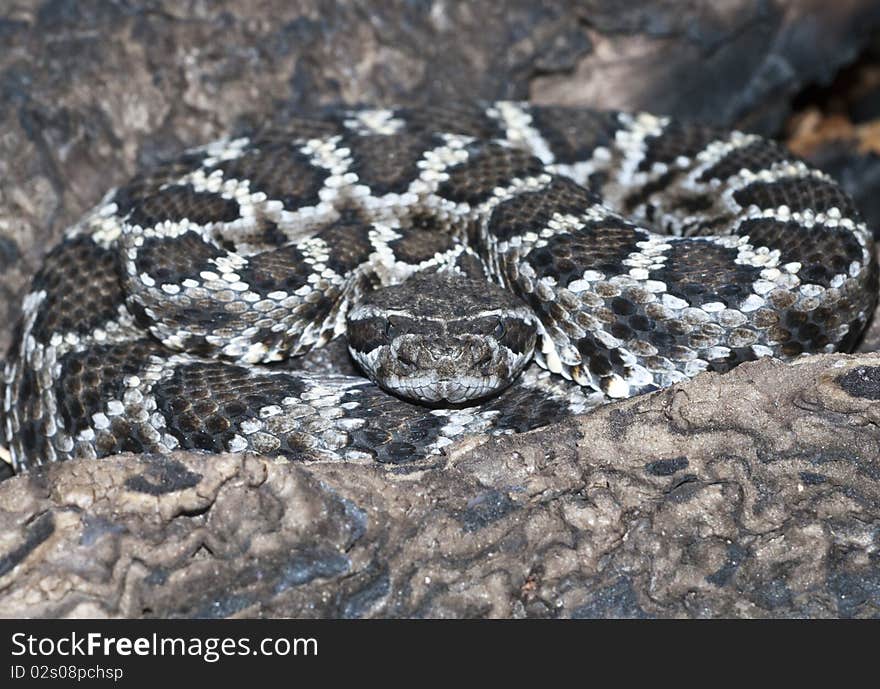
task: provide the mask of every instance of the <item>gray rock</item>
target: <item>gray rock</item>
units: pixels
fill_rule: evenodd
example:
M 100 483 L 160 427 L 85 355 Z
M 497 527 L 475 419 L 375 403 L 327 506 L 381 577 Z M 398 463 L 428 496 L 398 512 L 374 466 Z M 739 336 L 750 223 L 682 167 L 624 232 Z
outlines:
M 570 422 L 519 436 L 467 440 L 451 448 L 443 467 L 414 474 L 361 464 L 279 464 L 257 457 L 180 453 L 166 457 L 119 456 L 105 460 L 65 462 L 0 483 L 0 616 L 253 617 L 876 617 L 880 612 L 880 570 L 876 554 L 880 501 L 880 354 L 810 356 L 789 367 L 770 360 L 744 364 L 727 375 L 707 374 L 664 391 L 610 405 Z

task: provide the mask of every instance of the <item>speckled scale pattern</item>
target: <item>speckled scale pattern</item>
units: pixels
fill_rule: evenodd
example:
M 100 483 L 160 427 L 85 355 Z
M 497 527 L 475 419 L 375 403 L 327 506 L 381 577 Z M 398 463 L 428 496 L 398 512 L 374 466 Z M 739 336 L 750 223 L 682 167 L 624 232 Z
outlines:
M 446 172 L 446 178 L 439 186 L 437 193 L 439 197 L 456 203 L 477 206 L 493 197 L 496 189 L 506 186 L 512 180 L 534 177 L 543 173 L 543 166 L 540 161 L 528 152 L 494 143 L 485 144 L 479 142 L 465 146 L 467 161 L 461 164 L 450 166 Z
M 843 228 L 822 226 L 804 227 L 795 221 L 782 222 L 768 218 L 748 219 L 737 227 L 737 234 L 750 237 L 751 241 L 780 252 L 780 260 L 783 264 L 798 261 L 802 263 L 801 274 L 811 283 L 827 288 L 831 286 L 831 281 L 835 275 L 844 274 L 851 263 L 860 261 L 862 247 L 852 233 Z
M 178 448 L 258 452 L 294 461 L 361 461 L 415 467 L 431 465 L 446 446 L 467 433 L 520 433 L 590 409 L 606 400 L 644 392 L 762 356 L 789 357 L 851 345 L 876 304 L 877 278 L 871 234 L 839 186 L 780 147 L 753 135 L 676 122 L 647 114 L 498 102 L 413 108 L 345 108 L 291 117 L 262 131 L 195 148 L 112 191 L 49 251 L 25 301 L 18 339 L 7 359 L 2 417 L 16 470 L 73 457 L 96 458 L 123 451 L 165 452 Z M 344 332 L 346 313 L 376 287 L 399 284 L 420 273 L 455 270 L 496 283 L 529 307 L 540 323 L 536 363 L 502 394 L 472 406 L 430 407 L 399 400 L 356 373 L 350 361 L 326 355 Z
M 724 134 L 722 130 L 697 123 L 671 122 L 660 130 L 647 136 L 644 143 L 644 155 L 637 166 L 640 171 L 648 171 L 658 164 L 669 165 L 681 158 L 692 158 L 706 148 L 708 144 L 723 138 Z
M 768 169 L 774 164 L 797 159 L 790 152 L 775 142 L 761 139 L 733 149 L 716 163 L 703 171 L 700 176 L 700 181 L 706 183 L 712 180 L 726 180 L 739 173 L 742 169 L 757 170 Z
M 197 225 L 203 225 L 213 222 L 229 222 L 238 218 L 240 214 L 239 204 L 233 199 L 222 198 L 213 193 L 195 190 L 191 185 L 165 185 L 134 205 L 128 219 L 131 224 L 148 228 L 163 223 L 179 223 L 186 220 Z
M 447 103 L 443 104 L 429 104 L 415 108 L 397 108 L 394 112 L 394 117 L 405 124 L 407 130 L 415 133 L 430 134 L 453 132 L 480 140 L 501 139 L 506 138 L 506 129 L 491 109 L 480 104 L 464 103 Z
M 554 177 L 548 184 L 539 190 L 523 192 L 501 202 L 491 215 L 487 232 L 495 241 L 508 241 L 515 237 L 520 237 L 536 227 L 545 227 L 556 213 L 575 215 L 592 205 L 600 203 L 601 198 L 566 177 Z
M 200 362 L 176 366 L 171 376 L 157 383 L 153 389 L 158 411 L 169 421 L 168 432 L 177 439 L 181 448 L 222 452 L 241 424 L 259 418 L 259 411 L 279 400 L 301 393 L 305 386 L 299 378 L 289 374 L 259 375 L 243 367 L 214 362 Z
M 319 194 L 330 172 L 313 166 L 308 156 L 301 152 L 299 145 L 289 142 L 267 142 L 245 146 L 239 156 L 219 161 L 206 171 L 207 176 L 218 173 L 225 180 L 235 180 L 246 183 L 249 191 L 264 194 L 269 198 L 278 200 L 285 209 L 295 209 L 305 206 L 313 206 L 320 202 Z
M 547 106 L 536 106 L 531 108 L 532 121 L 536 130 L 540 132 L 556 163 L 573 164 L 589 160 L 596 150 L 613 146 L 614 134 L 618 126 L 615 112 Z
M 833 181 L 819 178 L 810 178 L 806 179 L 781 179 L 771 182 L 757 181 L 736 192 L 733 199 L 740 205 L 746 207 L 752 205 L 762 208 L 777 208 L 784 205 L 794 212 L 811 211 L 817 213 L 824 213 L 835 207 L 842 216 L 849 218 L 858 218 L 858 212 L 851 198 Z
M 382 134 L 364 135 L 351 135 L 343 138 L 343 143 L 351 152 L 350 172 L 357 176 L 360 183 L 368 187 L 375 196 L 383 196 L 390 193 L 401 194 L 407 191 L 413 178 L 418 176 L 419 170 L 418 165 L 425 151 L 435 147 L 440 143 L 433 134 L 401 134 L 392 138 Z
M 73 332 L 87 336 L 94 328 L 116 317 L 118 308 L 124 304 L 124 295 L 120 280 L 119 261 L 116 253 L 98 245 L 87 237 L 76 237 L 52 249 L 45 258 L 43 266 L 34 279 L 33 286 L 35 290 L 46 291 L 47 297 L 41 308 L 36 314 L 31 333 L 39 342 L 47 342 L 54 332 Z M 90 276 L 90 282 L 94 288 L 89 290 L 82 290 L 81 276 L 87 272 Z
M 97 345 L 77 351 L 70 351 L 59 359 L 60 371 L 55 386 L 55 392 L 62 420 L 71 433 L 77 434 L 89 426 L 89 420 L 104 410 L 104 401 L 108 399 L 122 400 L 126 390 L 126 379 L 139 373 L 149 357 L 162 354 L 161 344 L 145 339 L 111 344 Z
M 212 244 L 204 242 L 201 234 L 195 231 L 188 231 L 175 238 L 176 250 L 172 252 L 168 251 L 168 240 L 161 237 L 145 238 L 138 248 L 134 264 L 137 279 L 141 280 L 144 275 L 161 284 L 178 284 L 187 279 L 198 279 L 202 271 L 209 270 L 213 267 L 212 261 L 222 255 L 222 249 Z

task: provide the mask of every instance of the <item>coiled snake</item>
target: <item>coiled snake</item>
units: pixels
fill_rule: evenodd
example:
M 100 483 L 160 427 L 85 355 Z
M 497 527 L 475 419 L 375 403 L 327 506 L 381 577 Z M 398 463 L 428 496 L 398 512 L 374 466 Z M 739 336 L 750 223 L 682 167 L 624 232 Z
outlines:
M 255 134 L 193 149 L 114 190 L 49 252 L 24 302 L 24 315 L 7 365 L 3 412 L 6 435 L 17 470 L 55 460 L 190 448 L 213 452 L 246 450 L 291 458 L 405 463 L 430 457 L 463 433 L 505 433 L 532 429 L 607 400 L 659 389 L 707 370 L 721 371 L 761 356 L 789 357 L 847 347 L 860 334 L 875 304 L 877 275 L 871 236 L 850 199 L 833 181 L 767 139 L 648 115 L 500 102 L 482 106 L 331 110 Z M 341 334 L 366 377 L 297 363 Z

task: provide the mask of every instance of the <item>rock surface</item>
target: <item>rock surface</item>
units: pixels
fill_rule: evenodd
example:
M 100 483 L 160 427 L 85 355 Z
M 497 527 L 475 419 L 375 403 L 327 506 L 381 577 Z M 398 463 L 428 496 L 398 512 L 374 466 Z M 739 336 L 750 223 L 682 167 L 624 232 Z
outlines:
M 73 461 L 0 483 L 0 614 L 7 616 L 136 616 L 181 617 L 273 616 L 332 617 L 717 617 L 875 617 L 880 615 L 880 464 L 880 355 L 823 355 L 788 366 L 767 360 L 743 365 L 727 375 L 703 374 L 689 384 L 611 405 L 548 431 L 454 446 L 444 467 L 414 474 L 365 465 L 290 465 L 237 456 L 116 457 L 101 462 Z
M 601 409 L 585 418 L 527 435 L 456 447 L 442 470 L 400 475 L 373 466 L 287 465 L 236 456 L 118 457 L 98 463 L 74 462 L 0 482 L 0 614 L 8 616 L 877 616 L 880 612 L 880 423 L 880 356 L 818 356 L 787 367 L 769 360 Z M 512 98 L 651 110 L 778 134 L 795 94 L 811 84 L 825 84 L 864 47 L 880 22 L 880 6 L 870 0 L 619 2 L 609 0 L 490 3 L 418 2 L 215 2 L 24 0 L 0 12 L 0 324 L 0 350 L 5 352 L 28 280 L 62 229 L 138 168 L 191 145 L 309 106 L 334 102 L 415 103 L 439 99 Z M 844 170 L 874 169 L 873 154 L 844 139 L 836 143 Z M 858 196 L 873 175 L 852 173 L 849 189 Z M 876 322 L 862 349 L 880 349 L 880 327 Z

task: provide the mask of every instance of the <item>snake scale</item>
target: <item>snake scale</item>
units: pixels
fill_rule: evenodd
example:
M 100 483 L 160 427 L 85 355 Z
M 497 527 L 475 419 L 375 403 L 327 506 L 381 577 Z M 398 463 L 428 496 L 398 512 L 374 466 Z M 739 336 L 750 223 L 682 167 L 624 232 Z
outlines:
M 464 434 L 525 432 L 610 400 L 656 390 L 708 370 L 721 371 L 762 356 L 791 357 L 849 347 L 862 331 L 876 303 L 877 271 L 870 232 L 850 199 L 831 179 L 774 143 L 753 135 L 641 114 L 499 102 L 420 108 L 342 108 L 287 119 L 283 125 L 192 149 L 112 191 L 49 251 L 24 301 L 23 316 L 5 367 L 4 430 L 16 470 L 74 457 L 97 458 L 120 452 L 253 451 L 286 459 L 364 461 L 416 466 Z M 331 355 L 344 340 L 350 353 Z

